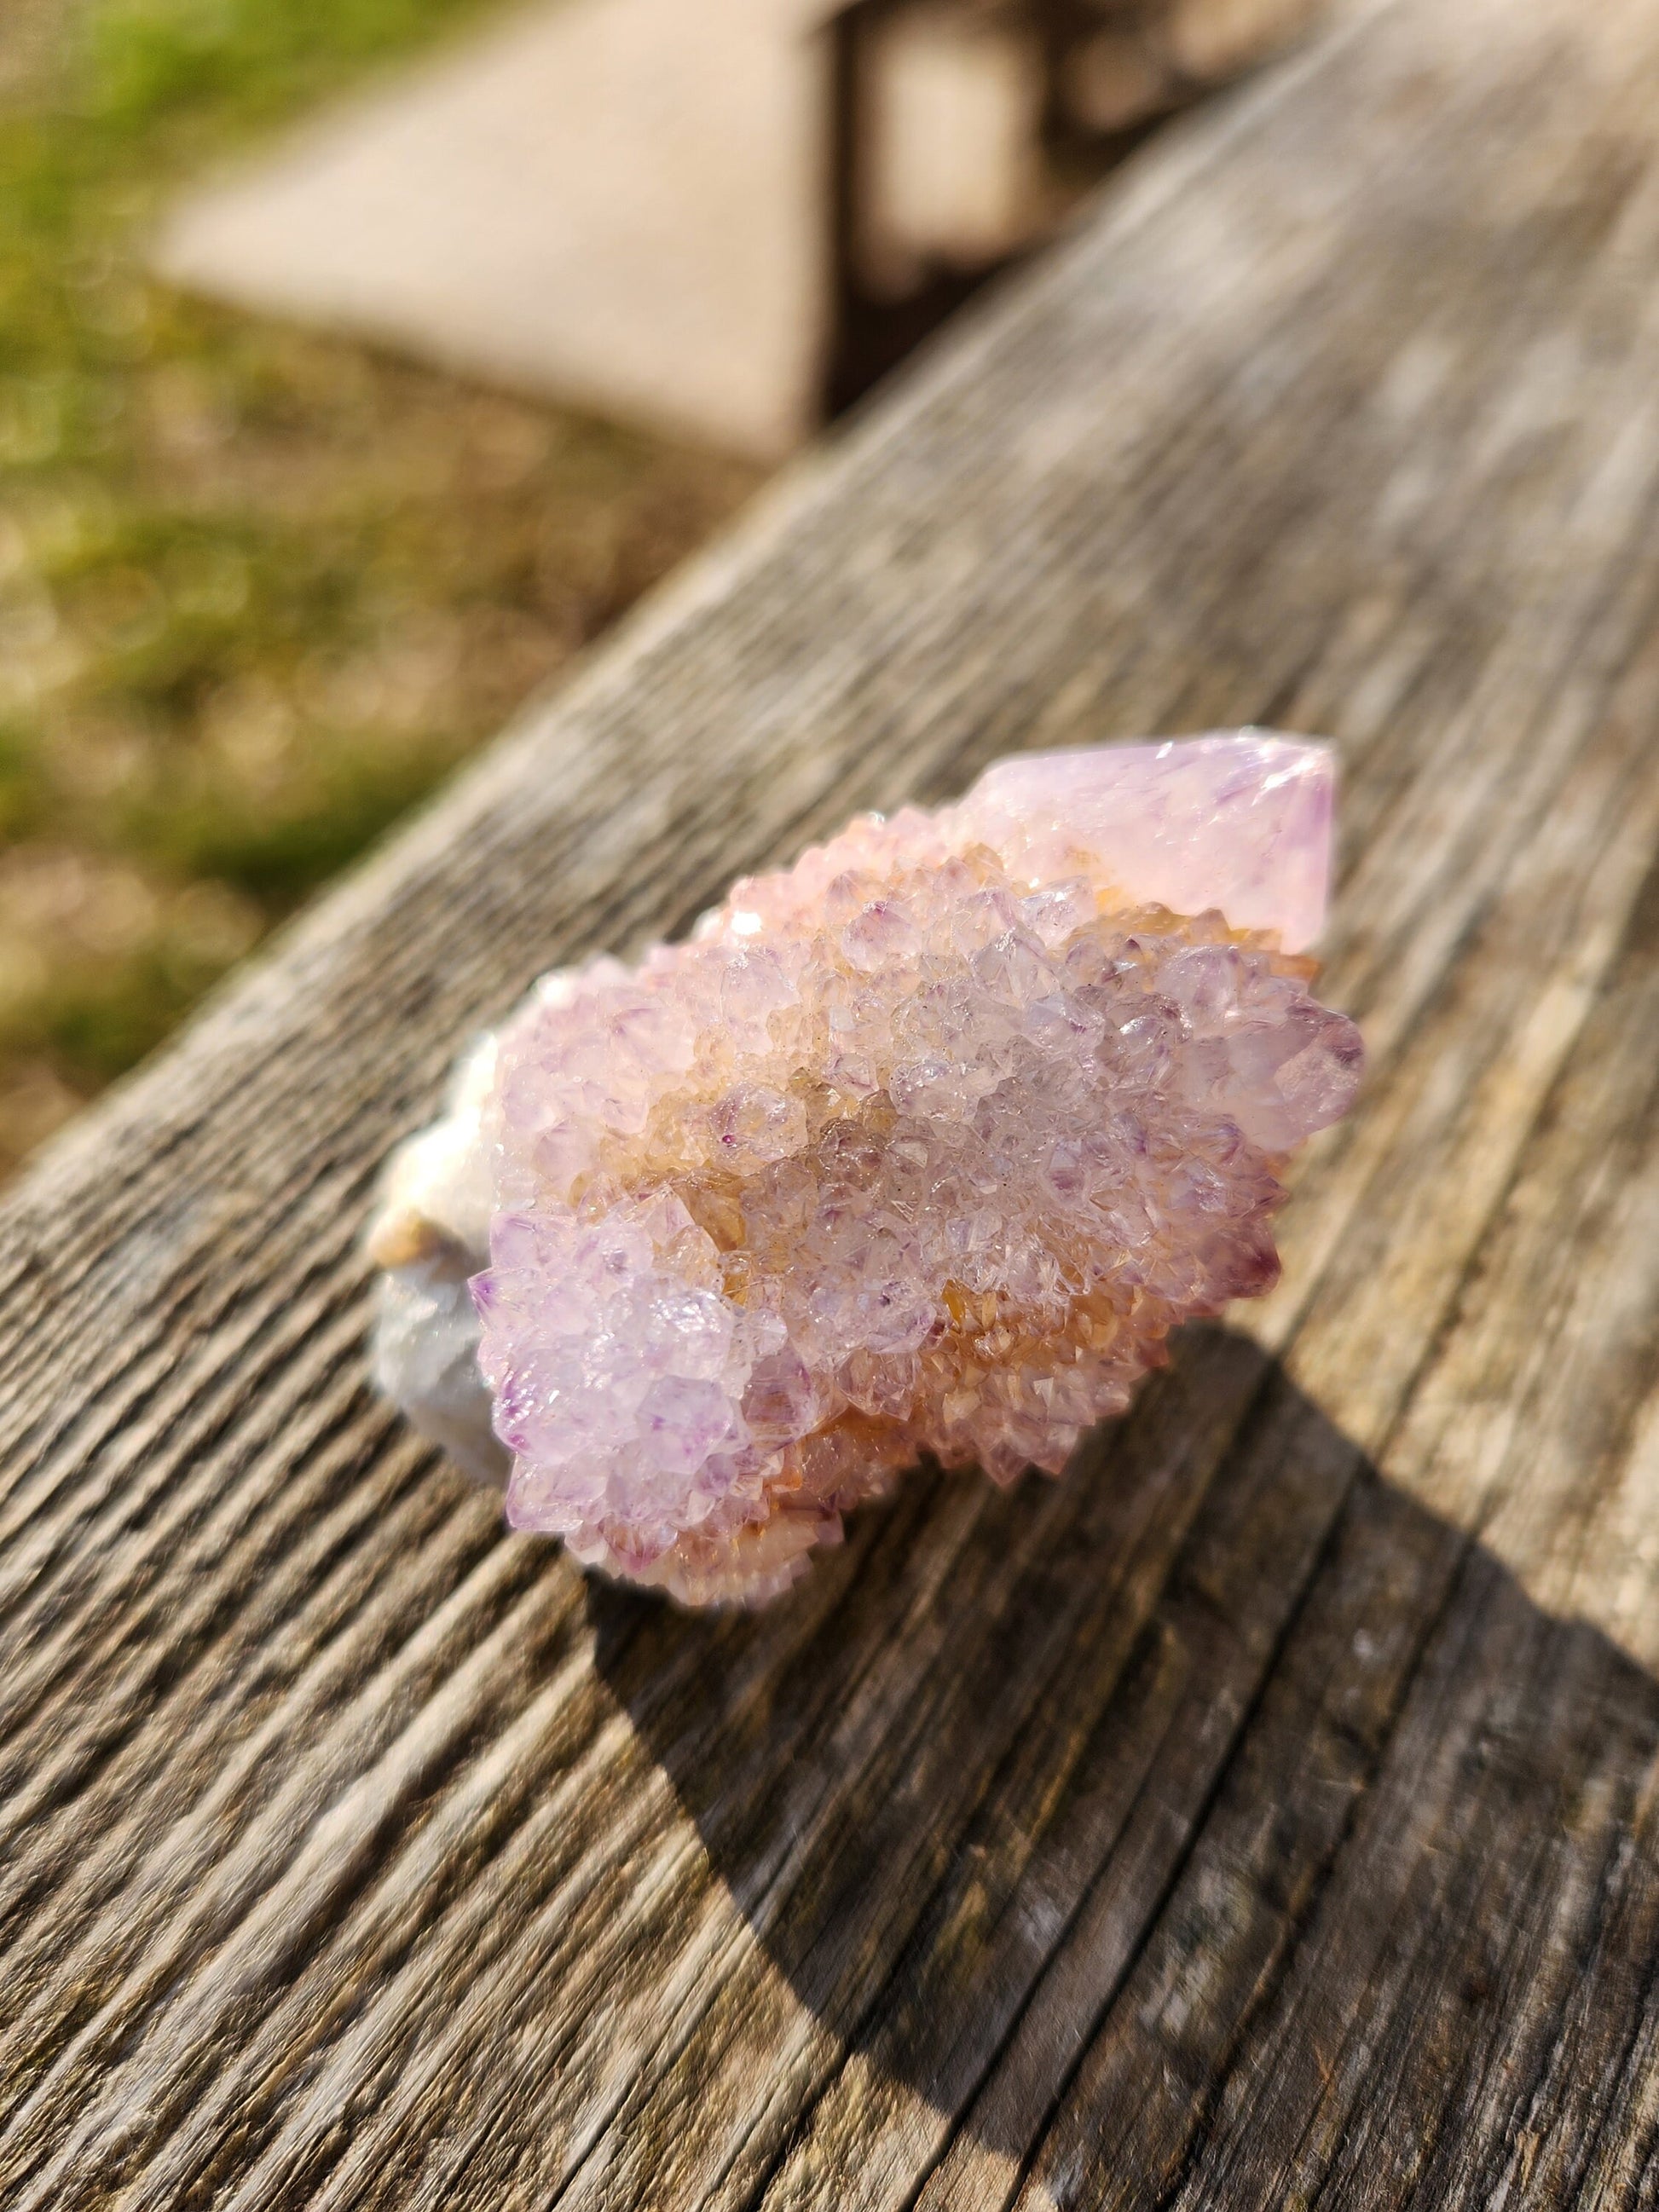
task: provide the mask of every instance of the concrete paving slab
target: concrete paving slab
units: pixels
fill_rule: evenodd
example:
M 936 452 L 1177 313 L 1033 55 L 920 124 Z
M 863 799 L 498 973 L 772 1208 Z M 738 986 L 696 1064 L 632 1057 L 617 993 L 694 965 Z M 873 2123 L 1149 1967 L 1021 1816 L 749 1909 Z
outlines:
M 830 296 L 825 224 L 828 118 L 817 37 L 827 0 L 549 0 L 477 33 L 471 42 L 312 123 L 248 169 L 199 190 L 180 206 L 159 240 L 155 264 L 169 281 L 234 303 L 386 342 L 461 370 L 770 459 L 793 448 L 815 424 Z

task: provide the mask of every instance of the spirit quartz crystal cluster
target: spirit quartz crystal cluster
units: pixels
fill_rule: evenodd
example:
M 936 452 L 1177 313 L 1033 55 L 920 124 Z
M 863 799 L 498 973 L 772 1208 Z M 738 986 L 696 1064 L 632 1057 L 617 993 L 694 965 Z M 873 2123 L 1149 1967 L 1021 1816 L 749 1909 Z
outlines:
M 1010 1482 L 1030 1465 L 1058 1474 L 1087 1425 L 1122 1411 L 1176 1323 L 1271 1287 L 1279 1267 L 1270 1230 L 1288 1153 L 1350 1105 L 1362 1060 L 1355 1026 L 1310 996 L 1330 857 L 1334 763 L 1323 745 L 1253 732 L 1014 758 L 996 765 L 954 806 L 862 818 L 785 872 L 741 881 L 686 942 L 552 975 L 461 1069 L 449 1115 L 394 1157 L 370 1249 L 384 1267 L 378 1378 L 422 1430 L 484 1476 L 505 1474 L 511 1522 L 560 1535 L 580 1560 L 696 1603 L 765 1600 L 787 1586 L 853 1508 L 923 1454 Z

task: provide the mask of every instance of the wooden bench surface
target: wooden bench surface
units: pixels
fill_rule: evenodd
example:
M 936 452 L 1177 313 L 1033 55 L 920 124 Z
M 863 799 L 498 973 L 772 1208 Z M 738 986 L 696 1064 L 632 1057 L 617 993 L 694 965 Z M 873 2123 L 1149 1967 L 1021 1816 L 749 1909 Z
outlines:
M 900 2209 L 1651 2204 L 1659 2185 L 1659 0 L 1395 0 L 1153 149 L 1085 228 L 760 513 L 21 1184 L 0 1228 L 0 2201 L 9 2210 Z M 701 1619 L 588 1583 L 410 1440 L 366 1387 L 362 1218 L 387 1144 L 428 1114 L 453 1050 L 548 963 L 684 927 L 735 871 L 786 857 L 862 805 L 948 795 L 1006 750 L 1256 720 L 1334 734 L 1345 758 L 1344 856 L 1327 993 L 1362 1020 L 1372 1058 L 1363 1109 L 1309 1158 L 1283 1225 L 1286 1281 L 1267 1304 L 1187 1335 L 1173 1368 L 1061 1484 L 919 1477 L 775 1611 Z

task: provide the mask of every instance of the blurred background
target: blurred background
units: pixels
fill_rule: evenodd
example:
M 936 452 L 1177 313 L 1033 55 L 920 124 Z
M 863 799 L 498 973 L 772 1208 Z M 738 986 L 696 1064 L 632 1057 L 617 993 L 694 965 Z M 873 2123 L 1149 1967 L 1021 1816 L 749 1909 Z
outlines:
M 149 1051 L 217 979 L 738 507 L 772 467 L 833 422 L 982 284 L 1036 250 L 1151 131 L 1262 63 L 1313 24 L 1318 0 L 0 0 L 0 1178 L 102 1086 Z

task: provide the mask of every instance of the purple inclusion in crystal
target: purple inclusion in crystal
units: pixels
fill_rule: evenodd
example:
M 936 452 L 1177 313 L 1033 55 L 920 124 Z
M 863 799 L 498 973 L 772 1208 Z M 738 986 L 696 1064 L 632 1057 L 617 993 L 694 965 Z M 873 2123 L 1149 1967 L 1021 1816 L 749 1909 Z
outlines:
M 516 1525 L 560 1534 L 581 1559 L 699 1601 L 763 1597 L 787 1585 L 848 1507 L 880 1490 L 921 1450 L 1010 1481 L 1030 1464 L 1058 1472 L 1086 1425 L 1121 1410 L 1177 1322 L 1271 1287 L 1285 1155 L 1351 1103 L 1362 1057 L 1355 1028 L 1309 995 L 1329 872 L 1334 762 L 1322 744 L 1248 732 L 1005 760 L 954 806 L 860 820 L 786 872 L 740 882 L 687 943 L 548 978 L 502 1036 L 484 1120 L 494 1187 L 489 1269 L 473 1285 L 497 1433 L 514 1455 L 507 1510 Z

